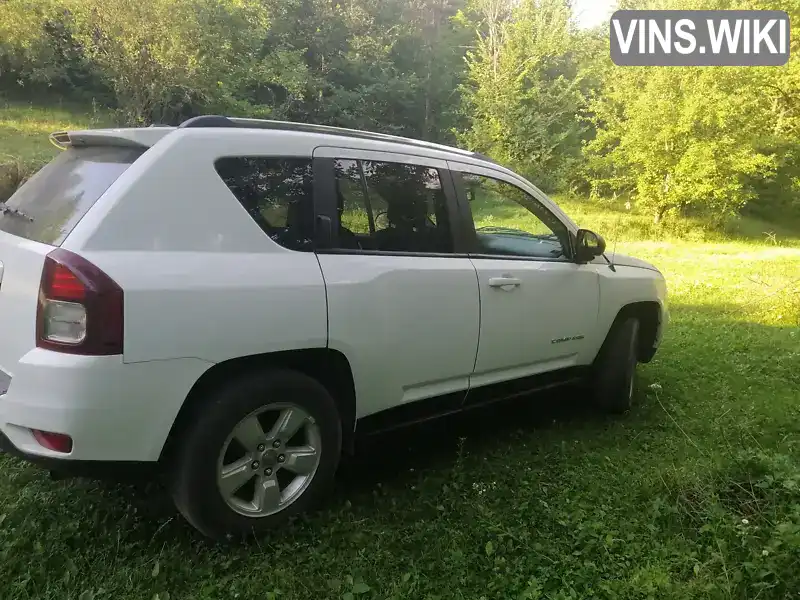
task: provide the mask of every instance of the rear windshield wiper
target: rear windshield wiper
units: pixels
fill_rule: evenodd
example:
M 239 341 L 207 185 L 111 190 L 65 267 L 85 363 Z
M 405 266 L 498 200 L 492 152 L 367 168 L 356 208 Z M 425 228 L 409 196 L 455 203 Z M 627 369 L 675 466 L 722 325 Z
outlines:
M 4 202 L 0 202 L 0 214 L 5 215 L 9 215 L 19 217 L 24 219 L 32 223 L 34 219 L 25 213 L 16 209 L 7 206 Z

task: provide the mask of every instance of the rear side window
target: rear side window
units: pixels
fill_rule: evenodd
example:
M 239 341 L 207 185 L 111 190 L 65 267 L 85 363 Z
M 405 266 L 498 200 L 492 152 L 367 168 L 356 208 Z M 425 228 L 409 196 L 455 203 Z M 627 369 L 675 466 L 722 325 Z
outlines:
M 40 170 L 16 191 L 4 204 L 0 202 L 0 230 L 37 242 L 53 245 L 60 245 L 75 226 L 109 187 L 143 153 L 145 149 L 105 146 L 79 148 L 69 148 Z
M 224 157 L 215 162 L 216 171 L 234 195 L 253 219 L 273 241 L 289 249 L 301 251 L 313 251 L 312 163 L 309 159 L 259 157 Z
M 453 249 L 445 197 L 438 170 L 430 167 L 402 163 L 367 161 L 339 160 L 334 161 L 339 219 L 339 245 L 341 249 L 423 253 L 452 253 Z

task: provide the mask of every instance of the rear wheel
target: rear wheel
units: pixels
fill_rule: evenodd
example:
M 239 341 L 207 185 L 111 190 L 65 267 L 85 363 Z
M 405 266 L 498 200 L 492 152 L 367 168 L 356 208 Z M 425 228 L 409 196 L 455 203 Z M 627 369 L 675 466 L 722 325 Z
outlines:
M 631 408 L 634 398 L 636 386 L 636 368 L 638 361 L 639 333 L 639 320 L 632 317 L 615 323 L 600 351 L 594 366 L 593 393 L 596 404 L 606 411 L 617 414 L 626 412 Z
M 335 401 L 320 383 L 300 373 L 282 370 L 246 376 L 212 393 L 196 412 L 194 422 L 185 435 L 177 454 L 171 477 L 173 498 L 179 510 L 190 523 L 207 536 L 220 540 L 242 539 L 285 523 L 288 519 L 318 504 L 328 491 L 338 465 L 341 449 L 341 426 Z

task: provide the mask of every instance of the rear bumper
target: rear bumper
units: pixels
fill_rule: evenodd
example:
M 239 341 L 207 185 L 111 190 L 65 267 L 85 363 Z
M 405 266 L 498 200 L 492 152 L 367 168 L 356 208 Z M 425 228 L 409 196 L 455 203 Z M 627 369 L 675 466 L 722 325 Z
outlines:
M 73 460 L 67 460 L 23 452 L 12 443 L 5 434 L 0 431 L 0 454 L 5 453 L 57 474 L 61 477 L 82 477 L 96 479 L 105 479 L 122 480 L 146 478 L 155 479 L 160 473 L 158 469 L 159 463 L 153 462 L 120 462 Z
M 3 445 L 11 448 L 13 453 L 33 461 L 54 460 L 59 464 L 71 461 L 134 462 L 156 462 L 179 410 L 192 385 L 211 364 L 195 359 L 183 359 L 126 364 L 120 356 L 98 357 L 76 356 L 36 349 L 27 354 L 14 366 L 13 377 L 6 393 L 0 396 L 0 432 L 4 436 Z M 43 448 L 34 438 L 31 429 L 35 429 L 69 435 L 73 441 L 72 451 L 66 455 Z

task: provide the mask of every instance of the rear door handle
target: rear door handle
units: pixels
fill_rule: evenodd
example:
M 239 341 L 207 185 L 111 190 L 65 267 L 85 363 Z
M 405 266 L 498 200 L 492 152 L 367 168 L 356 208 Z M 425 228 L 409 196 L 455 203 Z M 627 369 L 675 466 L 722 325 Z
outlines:
M 488 283 L 489 287 L 507 289 L 519 287 L 521 284 L 521 280 L 517 278 L 509 276 L 502 276 L 500 277 L 495 277 L 489 278 Z

